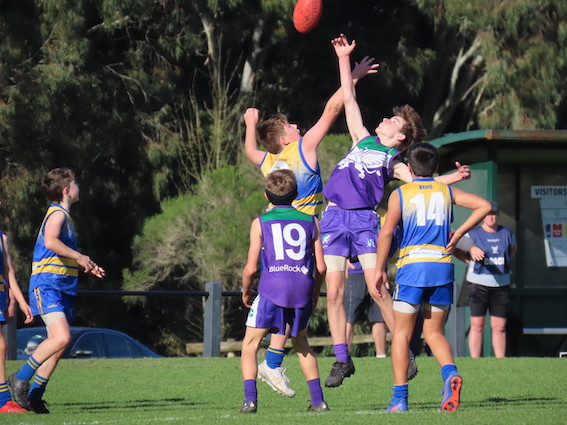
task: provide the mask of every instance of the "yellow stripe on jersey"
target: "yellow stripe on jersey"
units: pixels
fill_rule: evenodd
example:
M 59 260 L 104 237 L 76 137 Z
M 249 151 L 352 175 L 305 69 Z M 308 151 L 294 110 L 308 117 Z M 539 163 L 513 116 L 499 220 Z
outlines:
M 41 261 L 32 263 L 32 275 L 43 273 L 51 273 L 76 277 L 78 276 L 78 264 L 77 260 L 54 256 L 56 257 L 51 257 L 42 259 Z
M 400 249 L 397 265 L 398 269 L 408 264 L 423 262 L 448 263 L 452 263 L 452 259 L 451 255 L 447 254 L 445 247 L 436 245 L 425 244 L 423 245 L 413 245 Z

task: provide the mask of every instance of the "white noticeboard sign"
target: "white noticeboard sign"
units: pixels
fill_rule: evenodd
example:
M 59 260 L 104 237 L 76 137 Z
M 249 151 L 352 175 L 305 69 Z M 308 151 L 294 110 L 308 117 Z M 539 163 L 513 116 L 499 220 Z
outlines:
M 544 243 L 547 263 L 547 267 L 567 267 L 567 186 L 531 186 L 531 199 L 540 199 L 540 204 L 543 228 Z

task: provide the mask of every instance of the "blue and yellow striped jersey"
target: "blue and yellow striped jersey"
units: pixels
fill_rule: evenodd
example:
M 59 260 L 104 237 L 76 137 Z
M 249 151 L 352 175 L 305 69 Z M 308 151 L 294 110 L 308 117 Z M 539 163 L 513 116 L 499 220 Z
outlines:
M 452 256 L 446 252 L 446 247 L 450 239 L 450 225 L 453 219 L 453 199 L 450 187 L 431 178 L 419 178 L 398 188 L 401 212 L 401 232 L 400 251 L 397 265 L 398 269 L 395 281 L 398 284 L 420 287 L 440 286 L 453 282 L 454 278 L 454 266 L 452 262 Z
M 294 172 L 297 181 L 298 189 L 298 196 L 292 205 L 300 211 L 310 215 L 319 215 L 323 210 L 324 204 L 324 200 L 322 192 L 323 189 L 319 163 L 314 171 L 306 162 L 301 149 L 302 143 L 302 138 L 298 142 L 293 142 L 286 146 L 284 150 L 277 154 L 267 153 L 260 167 L 263 174 L 265 176 L 274 171 L 282 169 L 288 169 Z
M 77 251 L 77 243 L 75 230 L 72 219 L 68 211 L 58 204 L 52 203 L 45 216 L 38 234 L 34 250 L 30 283 L 30 291 L 41 285 L 51 286 L 58 289 L 62 292 L 71 295 L 76 295 L 77 291 L 79 266 L 77 260 L 60 256 L 45 247 L 44 238 L 44 229 L 46 221 L 51 214 L 56 211 L 61 211 L 65 214 L 66 219 L 61 229 L 59 238 L 64 244 Z

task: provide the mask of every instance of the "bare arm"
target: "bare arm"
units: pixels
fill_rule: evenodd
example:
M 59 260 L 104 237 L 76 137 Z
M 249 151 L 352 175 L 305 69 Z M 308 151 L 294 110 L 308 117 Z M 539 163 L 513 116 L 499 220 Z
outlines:
M 344 105 L 343 89 L 340 87 L 331 97 L 327 102 L 322 115 L 316 124 L 312 128 L 307 131 L 303 137 L 303 152 L 308 163 L 312 168 L 316 167 L 317 159 L 317 155 L 316 150 L 323 139 L 342 110 Z M 353 87 L 361 79 L 370 74 L 376 73 L 379 65 L 374 63 L 374 58 L 366 56 L 357 64 L 356 62 L 351 74 Z
M 62 227 L 66 218 L 65 214 L 60 211 L 56 211 L 49 216 L 45 224 L 44 233 L 44 243 L 46 248 L 61 256 L 77 260 L 78 264 L 83 268 L 85 273 L 89 273 L 99 278 L 103 278 L 105 275 L 105 271 L 87 256 L 67 246 L 59 239 L 61 230 Z
M 461 237 L 480 222 L 491 211 L 491 204 L 480 196 L 460 190 L 457 188 L 452 188 L 454 204 L 466 208 L 473 210 L 470 215 L 465 221 L 454 233 L 446 249 L 448 253 L 452 253 Z
M 250 308 L 256 293 L 252 289 L 252 285 L 254 276 L 257 271 L 257 266 L 261 248 L 261 231 L 259 219 L 257 218 L 251 223 L 250 236 L 250 244 L 248 253 L 247 262 L 242 273 L 242 302 L 246 307 Z
M 471 171 L 469 165 L 462 165 L 457 161 L 455 164 L 458 170 L 450 174 L 435 177 L 435 180 L 442 182 L 449 185 L 463 180 L 470 179 L 471 175 Z
M 359 141 L 370 134 L 364 126 L 360 109 L 356 100 L 356 94 L 351 72 L 350 67 L 350 55 L 356 45 L 355 40 L 349 44 L 344 33 L 338 37 L 331 41 L 334 47 L 338 58 L 341 86 L 343 94 L 347 126 L 353 142 L 353 146 Z
M 314 243 L 314 253 L 316 269 L 315 276 L 315 286 L 313 294 L 313 308 L 315 308 L 317 304 L 321 288 L 325 279 L 326 273 L 326 266 L 324 260 L 323 250 L 320 235 L 320 227 L 317 218 L 315 218 L 315 221 L 317 229 L 317 237 Z
M 387 266 L 388 256 L 396 227 L 401 218 L 401 211 L 398 191 L 396 189 L 390 196 L 388 203 L 388 213 L 383 227 L 381 228 L 378 241 L 377 254 L 377 259 L 374 282 L 368 289 L 373 296 L 382 297 L 382 286 L 388 283 Z
M 248 159 L 254 164 L 259 166 L 262 162 L 267 152 L 258 149 L 256 133 L 256 128 L 259 118 L 259 110 L 255 108 L 248 108 L 243 116 L 246 127 L 245 138 L 245 153 Z
M 9 322 L 15 315 L 14 302 L 17 302 L 21 310 L 26 317 L 24 323 L 28 324 L 32 322 L 33 318 L 31 310 L 24 297 L 20 287 L 16 279 L 15 273 L 10 252 L 9 242 L 7 237 L 4 233 L 2 236 L 3 252 L 3 258 L 4 276 L 9 293 L 8 302 L 9 300 L 8 319 Z

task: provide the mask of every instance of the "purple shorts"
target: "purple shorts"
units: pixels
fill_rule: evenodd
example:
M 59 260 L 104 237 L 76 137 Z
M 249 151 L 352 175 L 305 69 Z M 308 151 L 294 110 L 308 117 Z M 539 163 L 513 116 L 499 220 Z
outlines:
M 351 258 L 357 255 L 372 253 L 376 253 L 378 234 L 379 217 L 374 210 L 370 209 L 348 210 L 343 209 L 337 206 L 330 206 L 324 211 L 321 223 L 321 234 L 323 249 L 325 255 L 334 255 Z
M 275 333 L 281 335 L 285 335 L 286 324 L 290 325 L 292 338 L 296 336 L 303 330 L 307 328 L 312 312 L 312 302 L 310 301 L 305 307 L 299 308 L 287 308 L 278 306 L 259 294 L 255 299 L 249 312 L 246 322 L 246 327 L 270 329 L 270 333 Z

